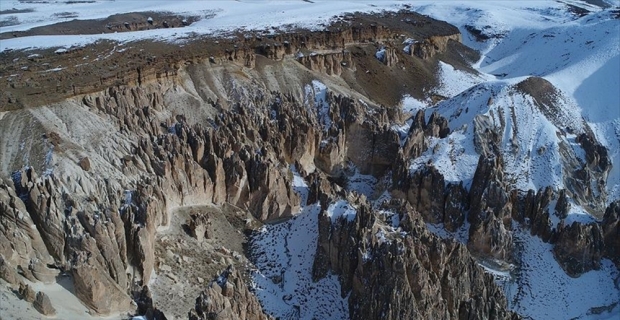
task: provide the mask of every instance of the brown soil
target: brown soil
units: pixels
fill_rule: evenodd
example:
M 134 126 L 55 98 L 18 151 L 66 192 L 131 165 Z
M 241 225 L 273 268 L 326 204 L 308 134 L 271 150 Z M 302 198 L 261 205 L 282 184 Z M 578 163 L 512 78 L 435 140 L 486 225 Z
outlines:
M 245 211 L 228 204 L 221 207 L 211 206 L 196 206 L 179 208 L 174 212 L 170 227 L 166 231 L 158 232 L 155 245 L 156 259 L 155 268 L 157 276 L 149 286 L 156 302 L 156 307 L 165 313 L 167 317 L 178 318 L 185 318 L 189 310 L 193 309 L 196 297 L 224 270 L 230 265 L 247 274 L 247 260 L 244 252 L 247 239 L 243 231 L 258 227 L 260 223 L 253 219 L 251 215 Z M 191 213 L 207 213 L 213 225 L 213 237 L 199 241 L 189 235 L 186 224 Z
M 104 90 L 110 86 L 125 85 L 139 85 L 142 81 L 174 76 L 182 66 L 205 62 L 214 56 L 216 64 L 229 63 L 243 64 L 242 60 L 229 61 L 232 52 L 260 52 L 260 47 L 266 44 L 282 43 L 290 40 L 292 45 L 310 50 L 323 49 L 316 46 L 319 41 L 324 45 L 342 33 L 348 30 L 354 33 L 366 32 L 369 36 L 358 43 L 345 44 L 345 48 L 353 53 L 358 66 L 342 75 L 349 85 L 360 89 L 381 104 L 394 104 L 404 92 L 420 98 L 426 84 L 432 84 L 432 67 L 436 62 L 432 59 L 425 61 L 399 52 L 399 64 L 387 68 L 374 58 L 374 52 L 381 44 L 373 40 L 372 31 L 380 24 L 389 28 L 388 33 L 381 34 L 396 47 L 401 45 L 403 38 L 425 39 L 432 35 L 446 35 L 458 33 L 458 29 L 444 22 L 434 20 L 416 13 L 402 12 L 375 16 L 362 14 L 340 16 L 338 21 L 321 31 L 294 30 L 288 29 L 276 30 L 276 35 L 268 35 L 272 30 L 264 30 L 251 33 L 232 32 L 224 37 L 192 37 L 175 43 L 142 41 L 120 44 L 110 41 L 102 41 L 84 47 L 72 48 L 61 54 L 55 53 L 57 49 L 6 51 L 0 53 L 0 112 L 54 103 L 72 96 Z M 95 21 L 74 21 L 69 24 L 52 27 L 50 33 L 66 28 L 63 32 L 70 33 L 77 24 L 86 23 L 89 30 L 100 30 L 106 23 Z M 129 17 L 145 20 L 151 14 L 157 22 L 161 17 L 151 13 L 121 15 L 113 21 L 121 21 Z M 387 78 L 398 80 L 399 86 L 386 86 Z M 343 43 L 333 44 L 335 50 Z
M 386 66 L 374 58 L 375 52 L 380 49 L 380 45 L 374 45 L 372 46 L 357 46 L 349 49 L 353 55 L 356 66 L 356 71 L 345 74 L 344 77 L 347 82 L 356 82 L 362 89 L 360 91 L 378 103 L 387 106 L 393 106 L 399 103 L 403 95 L 408 94 L 417 98 L 423 98 L 426 92 L 432 87 L 436 85 L 433 71 L 436 60 L 425 61 L 415 57 L 403 54 L 399 54 L 399 62 L 395 65 L 391 67 Z
M 30 29 L 26 31 L 20 31 L 0 33 L 0 40 L 18 37 L 41 35 L 68 35 L 109 33 L 135 31 L 148 30 L 164 28 L 174 28 L 183 27 L 196 21 L 201 17 L 191 16 L 185 17 L 170 13 L 158 12 L 136 12 L 113 15 L 105 19 L 79 20 L 76 19 L 72 20 Z M 68 19 L 77 17 L 73 12 L 63 12 L 59 17 Z M 153 19 L 152 23 L 147 20 L 149 17 Z
M 538 77 L 530 77 L 516 85 L 516 88 L 522 92 L 527 94 L 531 96 L 539 107 L 540 108 L 546 107 L 551 109 L 556 103 L 556 97 L 558 96 L 558 92 L 556 88 L 548 81 L 542 78 Z M 549 111 L 554 112 L 554 109 Z

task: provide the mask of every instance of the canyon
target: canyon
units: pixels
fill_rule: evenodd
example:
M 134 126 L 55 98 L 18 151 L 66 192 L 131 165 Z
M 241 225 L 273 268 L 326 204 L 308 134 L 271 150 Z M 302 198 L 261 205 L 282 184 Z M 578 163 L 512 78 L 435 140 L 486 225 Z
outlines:
M 600 136 L 598 127 L 575 110 L 572 98 L 544 74 L 531 74 L 504 81 L 489 78 L 476 65 L 484 56 L 464 44 L 464 38 L 481 36 L 405 8 L 394 12 L 343 14 L 322 30 L 297 29 L 237 32 L 224 36 L 202 36 L 176 43 L 143 40 L 121 44 L 105 41 L 77 48 L 3 51 L 0 55 L 0 272 L 3 283 L 0 311 L 3 317 L 28 319 L 39 314 L 61 318 L 206 319 L 412 319 L 510 319 L 546 317 L 529 302 L 538 276 L 546 271 L 530 268 L 537 256 L 562 278 L 602 283 L 593 302 L 548 317 L 590 317 L 620 313 L 620 206 L 615 179 L 617 152 Z M 612 29 L 617 20 L 608 9 L 590 14 L 600 29 Z M 454 93 L 445 81 L 473 85 Z

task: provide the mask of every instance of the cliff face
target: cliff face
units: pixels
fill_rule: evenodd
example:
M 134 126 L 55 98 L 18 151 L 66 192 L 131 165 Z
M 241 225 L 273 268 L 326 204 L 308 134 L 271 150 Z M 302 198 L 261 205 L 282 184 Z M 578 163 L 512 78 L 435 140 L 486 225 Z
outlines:
M 154 249 L 158 230 L 169 229 L 175 207 L 205 204 L 232 204 L 248 210 L 256 219 L 266 222 L 285 219 L 298 210 L 300 198 L 293 190 L 289 164 L 298 163 L 303 172 L 310 173 L 318 168 L 337 175 L 349 157 L 366 172 L 383 171 L 392 164 L 388 155 L 398 150 L 398 136 L 386 129 L 390 121 L 386 109 L 378 109 L 379 117 L 369 116 L 373 108 L 330 92 L 327 96 L 331 128 L 320 128 L 317 102 L 302 107 L 296 97 L 253 86 L 264 75 L 254 71 L 245 74 L 257 78 L 250 80 L 235 75 L 238 65 L 215 67 L 205 63 L 174 72 L 170 76 L 136 86 L 112 87 L 101 92 L 80 96 L 46 107 L 13 111 L 2 118 L 12 126 L 3 126 L 3 146 L 15 140 L 27 139 L 28 148 L 25 152 L 29 167 L 23 169 L 24 152 L 3 152 L 4 171 L 12 174 L 3 181 L 3 254 L 8 269 L 18 270 L 22 276 L 33 281 L 53 282 L 59 271 L 71 274 L 76 296 L 95 314 L 107 314 L 127 309 L 132 296 L 151 280 L 158 267 Z M 44 135 L 30 137 L 22 121 L 32 121 Z M 283 91 L 295 84 L 281 80 L 272 86 Z M 219 97 L 228 97 L 224 106 Z
M 400 52 L 404 37 L 428 41 L 424 55 L 417 55 L 425 59 L 446 50 L 447 39 L 460 40 L 460 34 L 457 28 L 447 23 L 408 11 L 375 15 L 359 14 L 344 16 L 320 31 L 293 30 L 281 31 L 274 34 L 258 31 L 226 37 L 197 39 L 183 44 L 183 50 L 174 44 L 154 42 L 141 42 L 134 47 L 119 51 L 112 43 L 101 43 L 96 47 L 78 48 L 61 55 L 56 54 L 51 50 L 43 50 L 34 58 L 21 57 L 19 52 L 8 52 L 3 67 L 8 75 L 13 75 L 3 86 L 0 110 L 11 110 L 23 107 L 43 105 L 61 101 L 72 96 L 99 92 L 115 86 L 137 86 L 179 75 L 179 71 L 187 66 L 204 64 L 221 65 L 234 64 L 241 67 L 257 68 L 257 59 L 265 58 L 277 61 L 296 58 L 300 53 L 308 57 L 301 60 L 305 66 L 321 69 L 329 74 L 338 74 L 340 66 L 349 61 L 346 52 L 356 45 L 381 44 Z M 48 72 L 43 77 L 40 73 L 42 66 L 63 65 L 61 72 Z M 110 53 L 88 63 L 83 62 L 83 56 L 97 56 L 105 50 Z
M 507 302 L 500 288 L 496 286 L 491 275 L 487 274 L 473 259 L 465 246 L 451 240 L 443 240 L 428 231 L 420 213 L 414 210 L 407 202 L 394 200 L 381 209 L 388 210 L 395 217 L 388 217 L 368 204 L 365 199 L 348 199 L 357 211 L 355 219 L 349 222 L 344 219 L 333 221 L 326 215 L 321 215 L 319 223 L 319 240 L 313 275 L 316 280 L 325 277 L 330 270 L 339 274 L 342 284 L 343 295 L 350 292 L 349 307 L 351 319 L 388 319 L 417 318 L 472 319 L 509 319 L 516 316 L 505 310 Z

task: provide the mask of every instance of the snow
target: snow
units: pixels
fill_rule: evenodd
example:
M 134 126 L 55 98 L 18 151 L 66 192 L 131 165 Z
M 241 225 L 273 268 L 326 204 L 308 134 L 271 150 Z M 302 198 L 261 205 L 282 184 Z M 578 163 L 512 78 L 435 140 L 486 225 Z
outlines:
M 394 229 L 395 229 L 399 228 L 400 224 L 399 216 L 396 212 L 389 210 L 378 210 L 378 214 L 382 216 L 385 221 L 387 221 L 390 226 Z
M 407 237 L 408 233 L 401 230 L 403 229 L 399 227 L 400 223 L 398 214 L 392 212 L 380 211 L 379 214 L 383 217 L 383 221 L 379 220 L 375 221 L 377 222 L 375 236 L 377 238 L 379 245 L 386 244 L 390 244 L 397 239 L 402 239 Z M 373 252 L 366 252 L 371 256 Z
M 448 119 L 451 132 L 445 139 L 429 138 L 429 148 L 419 158 L 412 160 L 410 170 L 415 171 L 425 167 L 429 160 L 444 176 L 446 183 L 456 183 L 463 181 L 464 187 L 469 188 L 476 170 L 479 154 L 474 144 L 474 128 L 476 122 L 483 122 L 502 134 L 500 149 L 506 174 L 505 179 L 515 188 L 526 191 L 531 189 L 538 190 L 549 186 L 556 190 L 565 188 L 564 182 L 566 171 L 572 169 L 568 160 L 563 157 L 562 145 L 568 146 L 568 152 L 572 152 L 575 161 L 585 164 L 585 152 L 575 141 L 576 134 L 585 132 L 579 106 L 562 92 L 557 96 L 553 115 L 547 115 L 537 105 L 532 97 L 519 91 L 514 85 L 524 78 L 491 81 L 480 84 L 468 89 L 456 96 L 440 103 L 434 110 Z M 617 185 L 615 181 L 609 180 L 612 186 Z M 570 128 L 572 133 L 567 133 L 565 128 Z
M 293 184 L 292 186 L 294 191 L 300 195 L 301 199 L 301 206 L 306 205 L 308 200 L 309 188 L 307 184 L 303 178 L 299 173 L 295 167 L 296 166 L 291 166 L 291 170 L 293 173 Z
M 357 212 L 355 208 L 346 200 L 339 200 L 329 205 L 326 211 L 326 215 L 331 219 L 332 223 L 334 223 L 339 219 L 343 218 L 350 222 L 354 220 Z
M 503 127 L 502 152 L 507 180 L 519 189 L 539 189 L 546 186 L 563 188 L 559 146 L 563 143 L 570 146 L 575 156 L 583 161 L 585 153 L 574 141 L 575 135 L 562 132 L 568 125 L 578 132 L 583 129 L 583 121 L 589 125 L 598 140 L 608 148 L 613 164 L 607 183 L 608 201 L 620 198 L 620 98 L 620 36 L 617 19 L 612 18 L 609 11 L 578 1 L 564 1 L 596 12 L 580 18 L 569 12 L 564 3 L 557 1 L 442 1 L 420 0 L 412 3 L 414 10 L 457 25 L 463 34 L 464 44 L 482 51 L 482 58 L 475 65 L 477 74 L 456 69 L 443 62 L 439 64 L 439 85 L 434 92 L 449 98 L 433 109 L 448 119 L 451 132 L 445 139 L 429 138 L 429 149 L 410 163 L 410 170 L 419 170 L 430 161 L 444 176 L 447 183 L 463 182 L 467 189 L 471 184 L 479 156 L 474 145 L 474 121 L 481 119 L 496 127 Z M 81 46 L 104 39 L 124 42 L 145 39 L 174 41 L 196 34 L 227 34 L 233 30 L 269 30 L 273 26 L 297 26 L 320 30 L 339 13 L 358 11 L 399 10 L 405 2 L 395 0 L 377 1 L 281 0 L 148 1 L 148 7 L 139 1 L 98 1 L 69 4 L 59 1 L 35 3 L 2 0 L 2 8 L 33 9 L 27 12 L 10 14 L 18 24 L 0 27 L 0 33 L 25 30 L 67 20 L 58 13 L 73 12 L 81 19 L 101 19 L 117 13 L 155 11 L 203 17 L 187 27 L 107 34 L 34 36 L 5 39 L 0 44 L 0 50 L 34 48 L 61 48 L 55 51 L 60 55 L 75 46 Z M 264 226 L 252 240 L 257 270 L 252 274 L 253 287 L 266 312 L 279 318 L 320 319 L 343 319 L 348 317 L 348 303 L 335 274 L 313 283 L 311 275 L 318 237 L 318 217 L 322 209 L 318 204 L 304 206 L 298 215 L 283 223 Z M 609 305 L 619 301 L 620 293 L 611 279 L 618 279 L 618 271 L 608 260 L 603 260 L 601 270 L 589 272 L 576 279 L 568 277 L 554 259 L 549 245 L 517 227 L 514 233 L 520 252 L 520 267 L 507 273 L 482 263 L 486 271 L 494 274 L 506 292 L 512 309 L 535 319 L 597 318 L 620 317 L 620 306 L 601 316 L 589 315 L 589 307 Z M 542 76 L 561 90 L 559 104 L 560 112 L 551 119 L 537 108 L 531 98 L 515 90 L 514 85 L 531 75 Z M 331 127 L 326 85 L 315 80 L 305 87 L 308 105 L 315 108 L 318 120 L 326 131 Z M 357 212 L 347 200 L 337 200 L 324 210 L 333 223 L 341 218 L 352 222 Z M 376 178 L 355 173 L 349 179 L 348 188 L 370 196 L 375 192 Z M 467 242 L 468 223 L 454 233 L 449 233 L 440 225 L 427 224 L 428 229 L 442 237 Z M 389 225 L 378 230 L 376 236 L 386 242 L 391 232 L 398 232 L 398 216 L 389 212 L 382 212 Z M 592 217 L 573 202 L 565 223 L 594 221 Z M 301 195 L 303 205 L 308 201 L 308 185 L 293 167 L 293 190 Z M 403 111 L 412 113 L 429 108 L 429 103 L 406 96 L 402 100 Z M 472 26 L 492 38 L 479 43 L 466 29 L 466 25 Z M 124 193 L 124 207 L 131 203 L 131 190 Z M 402 134 L 409 128 L 406 124 L 393 129 Z M 411 50 L 409 39 L 403 43 L 403 51 Z M 379 50 L 376 57 L 381 60 L 386 52 Z M 389 199 L 389 193 L 384 193 L 378 199 Z M 364 252 L 364 258 L 369 259 L 372 252 Z M 560 220 L 551 214 L 554 224 Z
M 408 95 L 404 95 L 400 103 L 404 112 L 414 115 L 420 110 L 424 110 L 430 107 L 431 102 L 429 100 L 425 101 L 421 101 L 412 97 Z
M 474 74 L 468 72 L 455 69 L 454 67 L 446 63 L 440 61 L 438 73 L 440 85 L 435 89 L 437 94 L 447 97 L 452 97 L 470 88 L 487 80 L 493 79 L 493 76 L 481 74 L 480 75 Z
M 561 2 L 529 1 L 525 2 L 509 1 L 496 2 L 484 1 L 416 1 L 415 9 L 458 26 L 462 32 L 465 44 L 482 51 L 482 58 L 474 66 L 480 72 L 478 76 L 459 71 L 446 64 L 441 64 L 439 93 L 451 98 L 439 104 L 435 110 L 448 119 L 451 133 L 446 139 L 431 139 L 429 150 L 411 164 L 411 170 L 417 170 L 430 160 L 449 180 L 463 180 L 466 187 L 474 172 L 476 166 L 450 162 L 450 154 L 461 147 L 473 162 L 477 152 L 472 152 L 473 124 L 476 116 L 484 116 L 488 124 L 497 127 L 504 121 L 502 152 L 507 173 L 506 179 L 519 189 L 538 189 L 545 186 L 562 187 L 563 168 L 559 164 L 559 145 L 567 145 L 577 160 L 583 163 L 586 154 L 575 141 L 576 135 L 564 131 L 570 126 L 577 134 L 585 130 L 584 122 L 592 129 L 598 141 L 607 147 L 614 166 L 608 177 L 608 202 L 620 198 L 620 169 L 616 163 L 620 158 L 620 65 L 619 32 L 617 20 L 609 18 L 609 12 L 577 0 L 569 2 L 596 12 L 582 18 L 575 17 Z M 609 260 L 603 260 L 601 270 L 589 272 L 578 278 L 570 278 L 556 262 L 551 251 L 552 246 L 516 227 L 514 235 L 520 249 L 521 267 L 508 272 L 481 263 L 485 271 L 494 274 L 508 296 L 510 307 L 523 316 L 535 319 L 616 319 L 620 317 L 620 304 L 599 315 L 593 314 L 590 308 L 611 305 L 620 301 L 620 292 L 613 282 L 619 277 L 618 271 Z M 530 97 L 514 90 L 514 85 L 532 75 L 543 77 L 559 89 L 558 114 L 548 117 L 540 112 Z M 573 201 L 564 223 L 590 223 L 596 220 Z M 452 234 L 441 225 L 427 224 L 428 229 L 443 238 L 455 238 L 466 243 L 468 226 Z M 464 28 L 468 24 L 495 38 L 480 43 Z M 556 225 L 560 220 L 550 208 L 552 222 Z
M 350 192 L 356 192 L 365 195 L 367 199 L 373 199 L 374 197 L 378 182 L 380 182 L 374 176 L 361 174 L 359 170 L 356 166 L 349 162 L 348 165 L 344 173 L 346 176 L 347 181 L 346 186 L 346 190 Z
M 403 51 L 407 54 L 412 54 L 411 47 L 416 42 L 415 40 L 411 38 L 407 38 L 402 44 L 404 45 Z
M 620 32 L 617 21 L 610 11 L 581 1 L 567 1 L 572 5 L 591 10 L 590 14 L 580 17 L 570 12 L 564 2 L 540 1 L 517 2 L 513 1 L 416 1 L 412 9 L 458 26 L 462 33 L 465 44 L 481 51 L 482 57 L 474 66 L 480 74 L 476 75 L 457 70 L 445 63 L 440 64 L 440 83 L 436 92 L 450 98 L 463 93 L 461 101 L 452 101 L 463 104 L 461 108 L 453 108 L 454 112 L 461 112 L 469 107 L 471 115 L 488 112 L 483 101 L 474 101 L 476 95 L 469 90 L 491 91 L 487 96 L 493 96 L 507 87 L 533 75 L 545 78 L 561 91 L 560 103 L 563 115 L 556 119 L 548 119 L 540 113 L 520 112 L 516 119 L 532 120 L 509 124 L 520 132 L 513 146 L 503 145 L 505 151 L 512 147 L 519 146 L 519 151 L 530 150 L 534 156 L 536 149 L 543 147 L 546 151 L 543 155 L 530 158 L 522 153 L 508 159 L 507 170 L 516 181 L 518 187 L 523 189 L 549 186 L 562 187 L 560 180 L 562 168 L 549 166 L 548 162 L 557 160 L 559 143 L 571 146 L 576 157 L 583 160 L 584 151 L 574 142 L 574 137 L 562 132 L 566 126 L 581 132 L 584 122 L 592 129 L 598 141 L 608 148 L 613 165 L 607 181 L 607 203 L 620 198 L 620 165 L 616 164 L 620 157 L 620 96 L 617 91 L 620 86 Z M 464 124 L 471 124 L 471 118 L 461 116 L 459 121 L 453 112 L 449 119 L 451 129 L 459 128 Z M 479 41 L 467 31 L 466 26 L 471 26 L 492 37 L 485 41 Z M 521 103 L 530 104 L 527 97 L 517 97 L 514 102 L 504 97 L 504 102 L 495 98 L 495 104 L 508 103 L 517 106 Z M 614 6 L 618 6 L 619 1 L 607 1 Z M 472 111 L 472 105 L 482 107 Z M 527 108 L 514 108 L 526 112 Z
M 329 104 L 327 101 L 327 95 L 328 89 L 326 85 L 321 82 L 317 80 L 313 80 L 311 85 L 306 85 L 304 89 L 305 93 L 306 105 L 310 105 L 309 101 L 312 99 L 314 108 L 319 122 L 323 127 L 325 131 L 328 131 L 332 124 L 332 121 L 329 114 Z
M 272 316 L 284 319 L 348 319 L 348 296 L 343 297 L 340 284 L 336 275 L 331 274 L 316 282 L 312 282 L 312 267 L 317 247 L 318 227 L 318 216 L 321 211 L 320 205 L 314 204 L 305 207 L 299 215 L 283 223 L 264 226 L 251 242 L 252 251 L 256 253 L 255 258 L 256 271 L 252 274 L 253 288 L 265 311 Z
M 43 71 L 44 72 L 57 72 L 62 70 L 66 68 L 63 67 L 56 67 L 58 68 L 54 68 Z
M 124 212 L 127 208 L 131 206 L 132 204 L 133 191 L 131 190 L 124 190 L 123 195 L 123 200 L 121 208 L 119 210 L 120 212 Z
M 273 27 L 301 27 L 320 30 L 338 15 L 347 12 L 376 12 L 384 10 L 396 11 L 402 8 L 403 2 L 398 0 L 375 1 L 371 0 L 345 1 L 315 0 L 311 1 L 289 0 L 212 0 L 208 1 L 192 0 L 167 1 L 163 0 L 150 0 L 147 5 L 140 1 L 115 1 L 112 5 L 106 0 L 96 0 L 86 3 L 69 3 L 57 1 L 31 3 L 14 0 L 3 0 L 2 8 L 28 9 L 27 12 L 9 14 L 17 24 L 0 27 L 0 33 L 27 30 L 38 27 L 66 21 L 62 13 L 70 12 L 81 20 L 106 18 L 115 14 L 131 12 L 167 12 L 184 16 L 194 16 L 202 18 L 183 28 L 162 29 L 128 32 L 87 35 L 57 35 L 21 37 L 3 40 L 0 46 L 0 51 L 11 49 L 81 46 L 104 39 L 124 42 L 146 39 L 171 40 L 206 34 L 226 34 L 236 30 L 269 30 Z
M 478 264 L 479 265 L 485 270 L 485 272 L 489 273 L 493 275 L 495 279 L 500 280 L 508 281 L 512 279 L 512 276 L 511 271 L 515 267 L 511 265 L 509 269 L 508 267 L 506 270 L 498 268 L 498 267 L 492 264 L 487 261 L 479 261 Z
M 473 130 L 461 129 L 453 132 L 445 139 L 430 138 L 429 148 L 419 157 L 412 160 L 410 166 L 410 171 L 413 172 L 424 169 L 429 161 L 444 176 L 444 180 L 446 184 L 450 183 L 457 184 L 462 181 L 465 188 L 470 188 L 479 159 L 473 143 Z
M 382 48 L 376 52 L 375 55 L 375 56 L 379 61 L 383 62 L 385 59 L 386 52 L 385 48 Z
M 570 146 L 575 157 L 583 163 L 585 152 L 574 140 L 575 136 L 563 131 L 568 127 L 579 133 L 584 132 L 584 120 L 594 132 L 598 140 L 609 149 L 613 163 L 620 159 L 620 97 L 617 93 L 620 82 L 620 43 L 617 20 L 610 18 L 609 12 L 586 5 L 590 10 L 599 11 L 580 19 L 566 10 L 564 4 L 536 1 L 529 2 L 525 5 L 511 2 L 494 3 L 492 8 L 487 2 L 431 3 L 421 1 L 416 9 L 455 24 L 464 30 L 465 25 L 471 25 L 492 35 L 502 35 L 481 43 L 467 38 L 468 32 L 464 31 L 465 43 L 483 50 L 483 57 L 476 65 L 480 75 L 458 70 L 443 62 L 439 64 L 439 86 L 435 89 L 438 94 L 451 98 L 438 106 L 437 111 L 449 120 L 452 132 L 449 138 L 431 141 L 429 151 L 412 163 L 411 170 L 417 170 L 430 160 L 447 178 L 447 183 L 464 179 L 466 186 L 475 171 L 476 152 L 472 152 L 473 127 L 474 117 L 481 114 L 487 117 L 495 127 L 505 124 L 502 149 L 508 177 L 516 188 L 524 190 L 546 187 L 563 188 L 563 168 L 560 164 L 560 144 Z M 550 117 L 539 111 L 531 97 L 515 92 L 512 86 L 531 75 L 542 76 L 560 89 L 561 93 L 557 100 L 561 112 Z M 613 166 L 608 178 L 608 202 L 620 198 L 620 166 Z M 465 156 L 463 161 L 457 156 L 461 151 Z M 394 128 L 400 132 L 407 127 Z
M 571 278 L 563 271 L 553 256 L 551 244 L 544 243 L 541 239 L 530 235 L 528 231 L 515 227 L 514 237 L 520 251 L 521 263 L 513 272 L 512 280 L 496 279 L 506 292 L 510 307 L 520 314 L 537 319 L 590 319 L 593 315 L 588 314 L 590 308 L 610 305 L 620 300 L 620 290 L 614 286 L 613 279 L 617 279 L 619 273 L 611 261 L 607 260 L 602 261 L 601 269 L 588 272 L 577 278 Z M 601 315 L 616 319 L 620 314 L 620 309 L 617 305 L 612 313 Z
M 564 4 L 554 1 L 529 1 L 525 2 L 513 1 L 440 1 L 423 0 L 414 2 L 412 9 L 438 19 L 446 21 L 458 27 L 462 34 L 464 44 L 480 51 L 485 55 L 500 43 L 507 40 L 511 31 L 521 29 L 525 26 L 538 30 L 546 28 L 552 25 L 558 25 L 573 20 L 574 16 L 567 11 Z M 481 43 L 466 30 L 465 25 L 472 26 L 479 30 L 483 30 L 486 35 L 497 35 L 497 37 Z
M 442 223 L 438 224 L 426 223 L 426 226 L 429 231 L 443 239 L 453 239 L 465 245 L 468 244 L 470 223 L 465 220 L 464 224 L 460 228 L 454 232 L 451 232 L 445 229 L 444 225 Z
M 588 212 L 578 205 L 573 202 L 575 201 L 570 200 L 570 208 L 566 218 L 564 220 L 566 226 L 570 225 L 575 222 L 578 222 L 584 224 L 592 223 L 596 221 Z

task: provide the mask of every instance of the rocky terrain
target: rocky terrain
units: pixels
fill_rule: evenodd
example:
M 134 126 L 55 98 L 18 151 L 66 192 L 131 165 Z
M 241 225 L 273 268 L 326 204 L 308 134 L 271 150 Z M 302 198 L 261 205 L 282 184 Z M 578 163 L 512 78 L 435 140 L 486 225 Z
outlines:
M 515 319 L 541 316 L 528 302 L 534 289 L 531 253 L 549 256 L 560 277 L 603 283 L 594 303 L 555 317 L 617 314 L 620 309 L 620 201 L 608 180 L 618 159 L 592 123 L 573 110 L 565 93 L 542 76 L 523 77 L 514 82 L 479 81 L 466 90 L 451 93 L 446 86 L 446 72 L 468 79 L 487 77 L 474 67 L 481 54 L 463 44 L 463 37 L 487 35 L 476 28 L 469 36 L 454 26 L 407 9 L 396 12 L 344 14 L 323 30 L 282 29 L 186 39 L 182 44 L 147 40 L 120 44 L 106 41 L 78 48 L 0 52 L 0 247 L 1 317 L 29 319 L 41 315 L 60 318 L 209 319 L 302 319 L 325 318 L 376 319 Z M 424 108 L 408 108 L 405 97 L 425 104 Z M 171 24 L 191 24 L 179 16 L 168 16 Z M 89 24 L 117 22 L 128 18 L 124 16 Z M 130 24 L 130 30 L 150 27 Z M 57 28 L 76 28 L 67 22 Z

